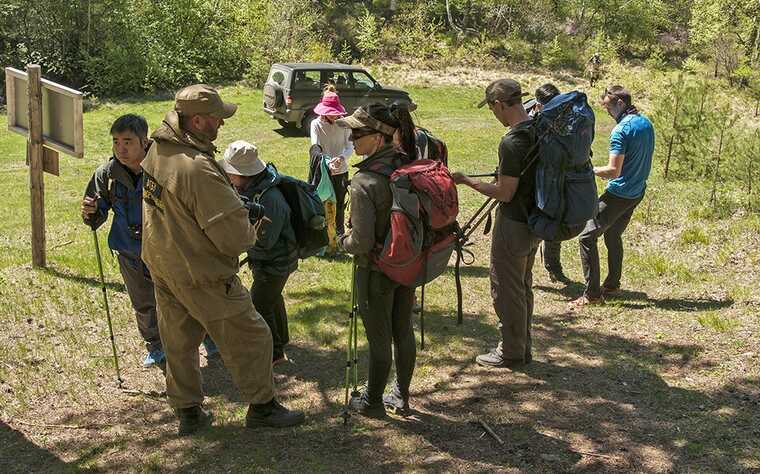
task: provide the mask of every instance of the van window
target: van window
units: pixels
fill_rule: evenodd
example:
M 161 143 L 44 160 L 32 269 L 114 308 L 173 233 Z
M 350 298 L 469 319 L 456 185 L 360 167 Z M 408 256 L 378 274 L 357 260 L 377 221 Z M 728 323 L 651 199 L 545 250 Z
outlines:
M 348 79 L 348 83 L 350 88 L 362 90 L 368 90 L 375 85 L 374 81 L 366 74 L 361 72 L 351 72 Z
M 320 71 L 295 71 L 294 89 L 320 89 Z

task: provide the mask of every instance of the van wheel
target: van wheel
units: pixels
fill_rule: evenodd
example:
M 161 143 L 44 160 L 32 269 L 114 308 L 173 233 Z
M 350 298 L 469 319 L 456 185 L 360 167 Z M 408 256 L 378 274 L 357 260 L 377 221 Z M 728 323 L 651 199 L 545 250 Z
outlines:
M 305 115 L 302 121 L 302 131 L 305 136 L 310 136 L 311 122 L 319 117 L 312 111 L 308 111 Z

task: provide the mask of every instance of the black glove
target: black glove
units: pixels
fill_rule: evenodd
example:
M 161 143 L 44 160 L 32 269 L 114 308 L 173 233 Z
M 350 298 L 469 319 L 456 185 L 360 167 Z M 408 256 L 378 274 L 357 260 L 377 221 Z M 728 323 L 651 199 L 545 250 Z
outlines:
M 243 202 L 244 207 L 248 210 L 249 214 L 249 218 L 253 224 L 254 223 L 264 217 L 265 213 L 265 208 L 261 205 L 255 202 L 246 196 L 239 196 Z

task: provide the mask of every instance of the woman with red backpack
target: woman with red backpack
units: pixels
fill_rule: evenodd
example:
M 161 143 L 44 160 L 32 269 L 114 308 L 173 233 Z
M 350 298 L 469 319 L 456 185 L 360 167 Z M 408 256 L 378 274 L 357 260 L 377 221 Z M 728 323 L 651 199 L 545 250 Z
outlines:
M 391 107 L 381 104 L 372 104 L 360 108 L 351 116 L 337 120 L 337 124 L 351 130 L 351 138 L 357 155 L 363 155 L 364 159 L 355 165 L 358 169 L 350 183 L 351 199 L 349 229 L 339 240 L 338 245 L 353 256 L 356 267 L 355 288 L 359 308 L 369 344 L 369 370 L 367 389 L 351 400 L 350 406 L 367 417 L 382 418 L 386 413 L 386 406 L 403 415 L 409 408 L 409 389 L 416 359 L 416 345 L 412 321 L 412 311 L 414 288 L 394 282 L 373 263 L 372 253 L 385 242 L 391 226 L 390 219 L 393 200 L 388 172 L 416 159 L 414 123 L 405 107 Z M 396 381 L 389 394 L 383 395 L 395 354 Z

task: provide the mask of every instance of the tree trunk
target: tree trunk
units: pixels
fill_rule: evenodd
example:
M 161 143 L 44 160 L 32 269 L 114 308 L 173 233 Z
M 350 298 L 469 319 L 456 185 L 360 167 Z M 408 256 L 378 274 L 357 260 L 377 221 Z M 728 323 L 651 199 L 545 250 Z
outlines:
M 719 178 L 719 170 L 724 137 L 724 134 L 727 127 L 723 126 L 720 133 L 719 142 L 715 166 L 715 171 L 713 180 L 713 184 L 710 201 L 711 206 L 715 211 L 715 206 L 717 202 L 717 186 Z
M 664 173 L 664 177 L 667 181 L 668 176 L 670 163 L 671 159 L 673 146 L 674 142 L 678 135 L 678 129 L 677 120 L 679 112 L 679 108 L 681 100 L 682 92 L 679 87 L 679 90 L 675 93 L 676 99 L 674 110 L 673 124 L 672 127 L 673 131 L 668 144 L 668 150 L 665 163 Z M 679 85 L 681 82 L 679 79 Z

